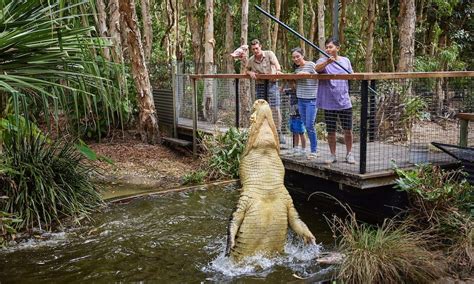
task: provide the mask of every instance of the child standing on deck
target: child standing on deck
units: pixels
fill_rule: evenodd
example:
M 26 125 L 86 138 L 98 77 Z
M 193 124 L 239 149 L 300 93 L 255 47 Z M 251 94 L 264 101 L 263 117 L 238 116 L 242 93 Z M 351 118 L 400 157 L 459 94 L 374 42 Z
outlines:
M 305 127 L 298 110 L 298 100 L 296 94 L 296 90 L 292 89 L 287 90 L 290 97 L 290 118 L 289 122 L 290 126 L 290 131 L 292 132 L 293 140 L 293 153 L 303 155 L 306 151 Z

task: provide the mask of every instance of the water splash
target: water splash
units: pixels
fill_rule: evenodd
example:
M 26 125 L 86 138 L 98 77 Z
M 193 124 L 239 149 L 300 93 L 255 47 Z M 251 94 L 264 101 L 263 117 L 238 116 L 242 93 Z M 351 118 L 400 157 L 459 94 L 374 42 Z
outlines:
M 22 241 L 18 243 L 13 243 L 9 246 L 5 248 L 1 248 L 0 251 L 7 252 L 12 252 L 16 251 L 34 249 L 40 247 L 54 247 L 62 244 L 66 244 L 68 241 L 68 236 L 67 232 L 49 233 L 48 231 L 47 233 L 43 233 L 35 237 L 29 238 Z
M 277 257 L 269 258 L 259 254 L 245 258 L 239 263 L 235 263 L 229 258 L 225 256 L 225 250 L 226 242 L 225 238 L 219 238 L 204 248 L 212 255 L 218 255 L 201 270 L 212 277 L 206 280 L 219 281 L 228 280 L 235 277 L 248 276 L 264 278 L 276 269 L 283 268 L 290 269 L 293 273 L 305 278 L 312 277 L 322 269 L 314 260 L 321 254 L 323 247 L 320 245 L 305 245 L 300 237 L 296 237 L 290 232 L 285 247 L 285 254 Z

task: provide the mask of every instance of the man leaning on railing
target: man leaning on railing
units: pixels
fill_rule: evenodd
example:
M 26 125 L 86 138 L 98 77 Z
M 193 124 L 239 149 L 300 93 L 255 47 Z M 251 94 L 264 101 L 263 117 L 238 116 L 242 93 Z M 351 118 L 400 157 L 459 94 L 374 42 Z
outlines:
M 267 50 L 262 50 L 262 47 L 258 39 L 251 40 L 250 48 L 253 54 L 249 59 L 246 66 L 245 73 L 255 80 L 257 74 L 282 74 L 279 62 L 273 51 Z M 280 143 L 285 143 L 285 142 L 281 134 L 281 123 L 280 100 L 280 95 L 277 80 L 268 81 L 268 86 L 265 86 L 266 82 L 262 80 L 256 80 L 255 85 L 256 99 L 265 99 L 270 105 L 277 130 L 279 135 Z

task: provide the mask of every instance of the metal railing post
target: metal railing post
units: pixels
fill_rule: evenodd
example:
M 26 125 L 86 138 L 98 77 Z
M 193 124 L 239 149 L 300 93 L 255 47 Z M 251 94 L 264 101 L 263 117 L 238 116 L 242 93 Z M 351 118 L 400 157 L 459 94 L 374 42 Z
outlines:
M 373 91 L 369 92 L 369 121 L 369 129 L 368 134 L 369 136 L 368 141 L 372 143 L 375 139 L 375 135 L 376 125 L 375 127 L 376 121 L 376 105 L 375 107 L 376 101 L 376 97 L 375 99 L 376 91 L 376 81 L 371 79 L 370 86 Z
M 235 125 L 238 129 L 240 125 L 240 109 L 239 90 L 239 80 L 237 77 L 235 80 L 235 116 Z
M 467 147 L 468 141 L 468 132 L 469 126 L 468 128 L 469 120 L 465 119 L 461 119 L 460 122 L 460 131 L 459 142 L 459 146 L 463 147 Z
M 368 90 L 369 86 L 367 80 L 363 80 L 361 83 L 361 109 L 360 132 L 360 161 L 359 167 L 360 165 L 359 172 L 361 174 L 365 174 L 367 165 L 367 126 L 368 114 L 367 116 L 368 108 Z
M 193 78 L 192 80 L 193 92 L 192 101 L 193 121 L 193 157 L 197 157 L 197 119 L 198 117 L 197 112 L 198 114 L 197 107 L 197 91 L 196 78 Z
M 269 98 L 268 94 L 269 88 L 269 80 L 267 79 L 263 82 L 265 82 L 264 85 L 264 98 L 269 104 L 269 99 L 267 98 Z

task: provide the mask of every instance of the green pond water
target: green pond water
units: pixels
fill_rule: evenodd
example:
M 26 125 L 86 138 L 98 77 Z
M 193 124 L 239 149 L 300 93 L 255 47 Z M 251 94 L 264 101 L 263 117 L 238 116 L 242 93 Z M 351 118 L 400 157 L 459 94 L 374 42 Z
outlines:
M 332 267 L 325 265 L 318 265 L 314 260 L 320 252 L 330 249 L 332 242 L 331 233 L 323 217 L 314 204 L 306 201 L 306 196 L 294 196 L 295 204 L 302 218 L 316 236 L 318 245 L 305 246 L 300 239 L 289 234 L 286 255 L 271 259 L 255 256 L 242 265 L 236 265 L 224 257 L 228 219 L 240 195 L 234 186 L 221 186 L 206 189 L 147 197 L 133 200 L 126 204 L 114 204 L 95 214 L 92 220 L 80 228 L 69 229 L 64 232 L 43 235 L 46 240 L 27 240 L 14 247 L 0 250 L 0 283 L 37 283 L 134 282 L 143 281 L 155 283 L 289 283 L 313 283 L 330 278 Z M 298 279 L 294 275 L 307 279 L 305 281 Z

